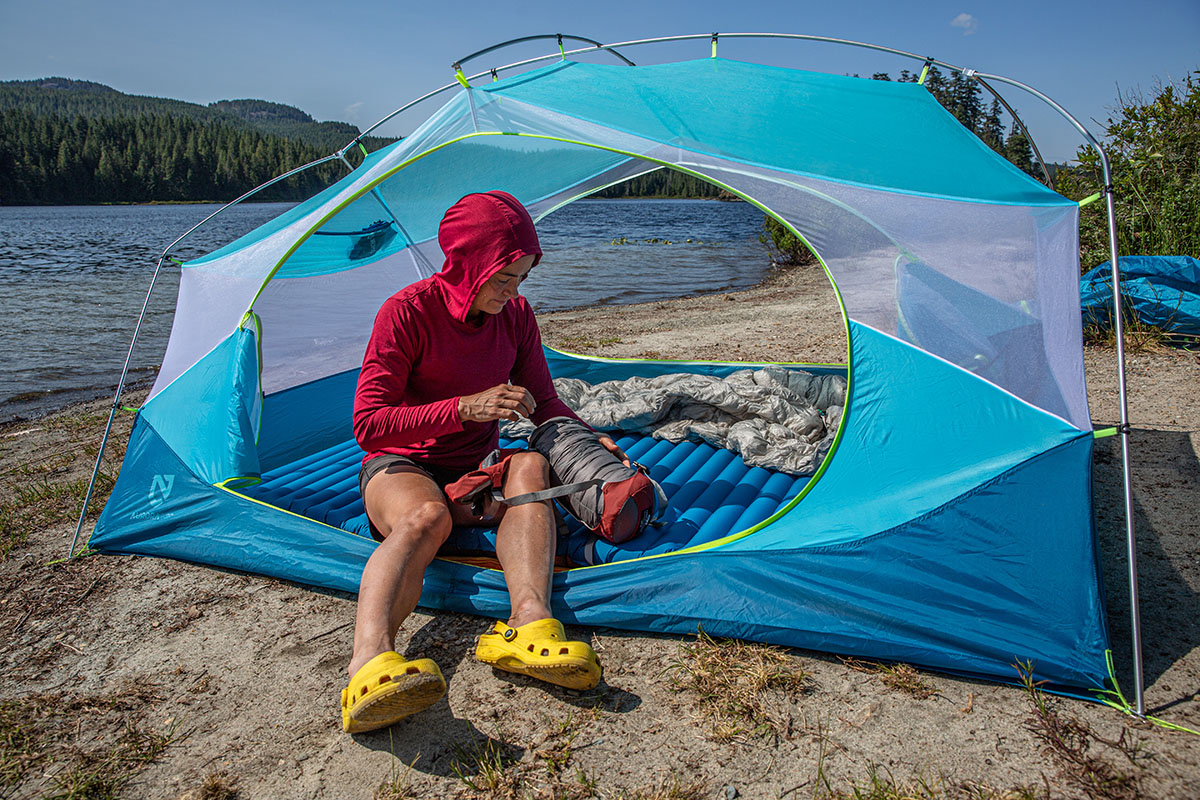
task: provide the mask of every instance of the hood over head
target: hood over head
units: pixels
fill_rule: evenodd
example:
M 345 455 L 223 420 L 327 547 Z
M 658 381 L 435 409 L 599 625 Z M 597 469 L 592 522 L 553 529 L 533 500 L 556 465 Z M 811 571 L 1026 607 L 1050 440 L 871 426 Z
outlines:
M 449 311 L 456 320 L 464 323 L 474 300 L 485 282 L 499 270 L 528 255 L 533 255 L 536 266 L 542 253 L 532 219 L 526 209 L 511 195 L 502 191 L 495 190 L 465 196 L 447 210 L 440 225 L 438 239 L 445 257 L 442 270 L 433 277 L 441 288 Z

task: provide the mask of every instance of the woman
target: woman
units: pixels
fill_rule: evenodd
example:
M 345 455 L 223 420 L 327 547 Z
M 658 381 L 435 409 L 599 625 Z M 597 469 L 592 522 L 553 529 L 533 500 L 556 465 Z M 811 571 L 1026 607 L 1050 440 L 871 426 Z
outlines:
M 478 641 L 476 657 L 499 668 L 576 689 L 593 688 L 602 670 L 590 645 L 568 640 L 549 608 L 555 541 L 555 519 L 551 501 L 509 507 L 493 502 L 476 518 L 468 508 L 448 501 L 441 488 L 474 468 L 498 444 L 498 420 L 530 417 L 536 424 L 556 416 L 576 416 L 557 396 L 545 360 L 533 311 L 517 289 L 542 255 L 530 214 L 508 193 L 493 191 L 465 196 L 446 212 L 438 232 L 445 259 L 442 271 L 389 297 L 378 314 L 364 359 L 355 400 L 354 429 L 358 443 L 367 452 L 359 479 L 372 533 L 381 543 L 368 561 L 361 579 L 349 686 L 342 693 L 343 728 L 351 733 L 387 726 L 434 703 L 446 690 L 438 665 L 428 658 L 407 661 L 393 650 L 396 632 L 419 600 L 424 572 L 455 524 L 497 526 L 497 552 L 511 600 L 511 615 Z M 533 452 L 513 456 L 502 487 L 505 497 L 549 487 L 549 469 L 543 455 Z M 624 461 L 625 456 L 611 438 L 601 435 L 600 442 Z

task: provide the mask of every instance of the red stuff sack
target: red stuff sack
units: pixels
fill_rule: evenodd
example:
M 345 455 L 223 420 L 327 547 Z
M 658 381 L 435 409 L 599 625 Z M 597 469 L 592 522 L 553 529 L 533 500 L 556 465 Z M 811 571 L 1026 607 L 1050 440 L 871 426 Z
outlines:
M 477 469 L 444 488 L 448 497 L 455 502 L 471 505 L 473 513 L 480 514 L 490 491 L 492 497 L 510 506 L 555 498 L 589 530 L 610 542 L 620 544 L 639 535 L 647 525 L 658 524 L 667 507 L 665 493 L 640 464 L 627 466 L 600 444 L 594 432 L 577 420 L 566 417 L 556 417 L 540 425 L 530 437 L 530 450 L 540 452 L 548 461 L 551 474 L 551 488 L 507 498 L 500 492 L 508 462 L 519 450 L 495 450 Z M 637 512 L 637 524 L 631 531 L 617 531 L 616 526 L 622 509 L 631 502 Z

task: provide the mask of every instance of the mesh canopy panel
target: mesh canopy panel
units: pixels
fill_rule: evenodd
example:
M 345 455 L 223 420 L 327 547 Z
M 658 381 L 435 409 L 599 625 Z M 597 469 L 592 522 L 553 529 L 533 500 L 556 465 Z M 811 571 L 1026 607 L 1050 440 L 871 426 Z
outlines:
M 468 192 L 507 186 L 536 217 L 596 188 L 640 173 L 647 169 L 646 162 L 578 145 L 506 136 L 477 138 L 455 143 L 406 167 L 379 187 L 389 207 L 404 221 L 405 230 L 421 232 L 427 238 L 394 254 L 353 269 L 339 271 L 293 270 L 290 258 L 263 291 L 254 305 L 263 322 L 263 389 L 267 394 L 360 366 L 376 312 L 389 295 L 441 268 L 443 257 L 435 235 L 444 209 Z M 525 168 L 509 174 L 507 184 L 497 182 L 489 165 L 510 156 Z M 477 165 L 469 175 L 452 170 L 451 174 L 463 176 L 466 188 L 434 183 L 450 165 L 460 170 L 465 162 Z M 551 163 L 564 166 L 561 170 L 538 168 L 536 163 L 524 161 L 531 153 L 540 153 Z M 364 202 L 379 202 L 369 195 L 351 205 L 351 209 Z M 580 178 L 563 189 L 561 184 L 566 177 Z M 432 195 L 433 201 L 424 204 L 421 198 Z M 328 224 L 341 223 L 341 213 Z M 426 165 L 435 166 L 432 177 Z M 573 174 L 565 167 L 575 165 Z
M 830 269 L 850 319 L 904 340 L 976 374 L 1083 429 L 1090 427 L 1084 380 L 1078 300 L 1077 207 L 1031 207 L 992 205 L 899 194 L 723 164 L 712 159 L 689 167 L 718 181 L 733 185 L 771 208 L 806 237 Z

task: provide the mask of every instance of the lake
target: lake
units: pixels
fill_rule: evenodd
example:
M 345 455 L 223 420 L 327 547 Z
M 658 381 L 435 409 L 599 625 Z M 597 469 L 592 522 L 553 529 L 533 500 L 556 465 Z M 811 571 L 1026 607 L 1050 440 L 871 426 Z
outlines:
M 160 206 L 0 207 L 0 303 L 5 319 L 0 329 L 0 422 L 33 415 L 114 391 L 156 261 L 166 245 L 217 208 L 213 205 L 170 205 Z M 538 312 L 590 305 L 646 302 L 706 291 L 730 291 L 760 283 L 770 264 L 759 238 L 763 214 L 751 205 L 711 200 L 578 200 L 537 224 L 545 256 L 522 289 Z M 159 278 L 130 368 L 131 383 L 153 378 L 166 348 L 178 285 L 179 267 L 169 263 Z M 291 204 L 247 204 L 232 208 L 193 234 L 172 255 L 185 261 L 208 252 L 277 216 Z

